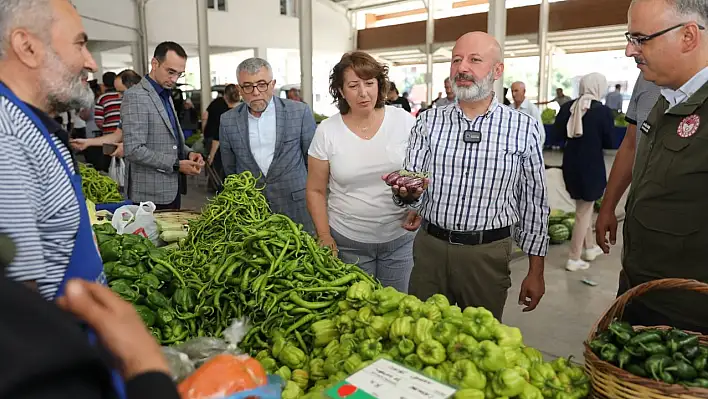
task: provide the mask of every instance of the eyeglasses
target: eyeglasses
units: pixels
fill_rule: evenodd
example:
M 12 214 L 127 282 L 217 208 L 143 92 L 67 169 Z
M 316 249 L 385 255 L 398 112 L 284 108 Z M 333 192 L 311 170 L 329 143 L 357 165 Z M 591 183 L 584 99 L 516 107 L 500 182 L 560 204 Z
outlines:
M 625 36 L 628 42 L 629 43 L 634 46 L 639 47 L 648 41 L 661 36 L 678 28 L 684 27 L 692 22 L 688 22 L 675 25 L 650 35 L 636 35 L 629 32 L 625 32 Z M 703 25 L 696 24 L 700 31 L 706 29 Z
M 272 80 L 267 82 L 261 81 L 254 84 L 249 84 L 239 85 L 243 92 L 247 94 L 251 94 L 257 87 L 258 92 L 265 92 L 268 88 L 272 82 Z
M 177 77 L 177 79 L 181 78 L 185 76 L 185 72 L 179 72 L 171 68 L 167 68 L 165 69 L 168 74 L 168 76 L 173 77 Z M 159 65 L 162 67 L 162 64 Z

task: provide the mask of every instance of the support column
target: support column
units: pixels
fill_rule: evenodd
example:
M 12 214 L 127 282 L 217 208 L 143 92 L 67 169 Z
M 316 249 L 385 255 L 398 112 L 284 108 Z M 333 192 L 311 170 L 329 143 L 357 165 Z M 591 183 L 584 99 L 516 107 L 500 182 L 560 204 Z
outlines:
M 538 40 L 539 51 L 538 88 L 538 102 L 545 102 L 548 98 L 548 91 L 550 75 L 548 69 L 549 48 L 547 39 L 549 23 L 549 0 L 541 0 L 540 8 Z
M 299 38 L 300 46 L 299 50 L 300 58 L 301 84 L 301 99 L 311 107 L 313 106 L 313 79 L 312 75 L 313 49 L 313 33 L 312 4 L 313 0 L 300 0 L 298 3 L 299 29 Z
M 211 102 L 211 72 L 210 67 L 208 29 L 208 5 L 207 0 L 197 0 L 197 14 L 198 36 L 199 60 L 200 65 L 201 101 L 201 113 L 204 113 Z
M 434 32 L 435 21 L 434 18 L 435 15 L 434 0 L 424 0 L 427 10 L 426 35 L 426 43 L 425 47 L 426 53 L 426 101 L 429 106 L 432 104 L 433 96 L 433 54 Z
M 498 41 L 501 48 L 502 58 L 502 63 L 503 61 L 505 40 L 506 38 L 506 7 L 505 0 L 490 0 L 489 4 L 488 21 L 488 33 L 494 37 Z M 494 83 L 494 92 L 501 103 L 503 100 L 503 76 Z
M 254 57 L 259 58 L 266 60 L 267 60 L 267 48 L 263 47 L 258 47 L 254 48 Z
M 358 48 L 358 16 L 357 18 L 358 13 L 354 11 L 349 11 L 349 19 L 351 24 L 352 44 L 352 51 L 356 51 Z
M 141 50 L 142 45 L 140 41 L 131 43 L 131 50 L 133 70 L 135 70 L 139 75 L 143 76 L 147 74 L 146 67 L 146 61 L 143 57 L 143 54 Z
M 143 68 L 136 70 L 142 75 L 149 73 L 151 56 L 150 55 L 152 49 L 149 48 L 148 34 L 147 27 L 146 4 L 147 0 L 136 0 L 138 18 L 140 34 L 140 43 L 138 49 L 140 62 L 137 63 L 134 61 L 134 68 Z M 134 60 L 136 55 L 134 52 Z

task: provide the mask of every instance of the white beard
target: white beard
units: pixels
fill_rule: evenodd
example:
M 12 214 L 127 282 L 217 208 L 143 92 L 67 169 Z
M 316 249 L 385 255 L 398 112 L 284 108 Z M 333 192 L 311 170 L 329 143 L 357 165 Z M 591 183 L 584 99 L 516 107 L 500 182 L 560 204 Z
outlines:
M 88 76 L 87 70 L 83 70 L 79 75 L 73 76 L 66 66 L 52 48 L 48 46 L 45 64 L 40 76 L 40 82 L 41 92 L 47 94 L 48 108 L 56 112 L 64 112 L 73 109 L 89 108 L 93 105 L 94 99 L 93 91 L 83 82 L 83 78 Z
M 451 83 L 453 91 L 459 101 L 468 102 L 473 102 L 482 100 L 490 96 L 493 91 L 494 81 L 494 71 L 490 71 L 490 73 L 481 80 L 473 82 L 469 87 L 461 87 L 456 85 L 456 78 L 451 79 Z

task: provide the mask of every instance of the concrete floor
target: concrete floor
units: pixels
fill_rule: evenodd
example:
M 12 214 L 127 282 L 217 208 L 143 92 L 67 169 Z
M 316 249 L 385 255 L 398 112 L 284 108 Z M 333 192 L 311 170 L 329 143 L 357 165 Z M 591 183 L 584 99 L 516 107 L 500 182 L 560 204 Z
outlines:
M 546 259 L 545 270 L 546 293 L 536 310 L 529 313 L 522 313 L 518 301 L 519 289 L 528 268 L 527 258 L 521 252 L 511 264 L 513 286 L 510 290 L 504 316 L 504 323 L 520 328 L 524 336 L 525 343 L 539 349 L 549 358 L 573 356 L 575 362 L 583 363 L 583 342 L 587 337 L 592 326 L 612 302 L 616 295 L 620 266 L 621 238 L 619 243 L 612 249 L 610 254 L 599 257 L 589 270 L 571 273 L 564 270 L 569 248 L 568 244 L 552 246 Z M 183 198 L 183 209 L 199 210 L 211 195 L 206 189 L 206 178 L 202 176 L 190 177 L 188 195 Z M 562 158 L 562 152 L 547 151 L 544 155 L 546 164 L 552 166 L 560 166 Z M 606 163 L 608 175 L 614 158 L 614 151 L 608 151 L 606 155 Z M 625 197 L 617 208 L 618 219 L 623 220 Z M 599 284 L 593 287 L 581 282 L 586 278 Z

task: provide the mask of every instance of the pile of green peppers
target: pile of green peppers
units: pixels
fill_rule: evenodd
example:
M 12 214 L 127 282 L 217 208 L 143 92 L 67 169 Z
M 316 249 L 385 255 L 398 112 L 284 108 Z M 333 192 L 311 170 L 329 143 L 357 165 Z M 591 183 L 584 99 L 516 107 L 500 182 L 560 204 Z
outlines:
M 82 178 L 82 190 L 86 198 L 96 204 L 123 202 L 124 199 L 120 193 L 118 183 L 108 176 L 102 174 L 98 171 L 90 166 L 83 164 L 79 164 L 79 172 Z
M 688 387 L 695 387 L 708 388 L 708 346 L 699 343 L 699 336 L 676 329 L 665 330 L 649 328 L 636 331 L 629 323 L 614 320 L 607 329 L 598 333 L 595 339 L 589 343 L 591 350 L 601 359 L 611 363 L 635 375 L 660 381 L 670 384 L 681 384 Z
M 313 337 L 314 349 L 304 350 L 296 339 L 288 339 L 284 331 L 278 328 L 273 331 L 273 347 L 256 353 L 256 357 L 268 372 L 278 375 L 287 382 L 283 398 L 318 398 L 321 393 L 351 375 L 380 359 L 391 360 L 458 389 L 455 399 L 478 399 L 503 397 L 529 399 L 584 399 L 589 393 L 589 381 L 583 370 L 562 357 L 547 364 L 540 352 L 524 345 L 519 329 L 500 324 L 486 309 L 471 307 L 463 310 L 456 306 L 451 306 L 444 295 L 434 295 L 424 302 L 415 297 L 401 293 L 392 288 L 373 289 L 367 283 L 357 282 L 348 289 L 345 299 L 338 302 L 336 315 L 312 323 L 307 334 Z

